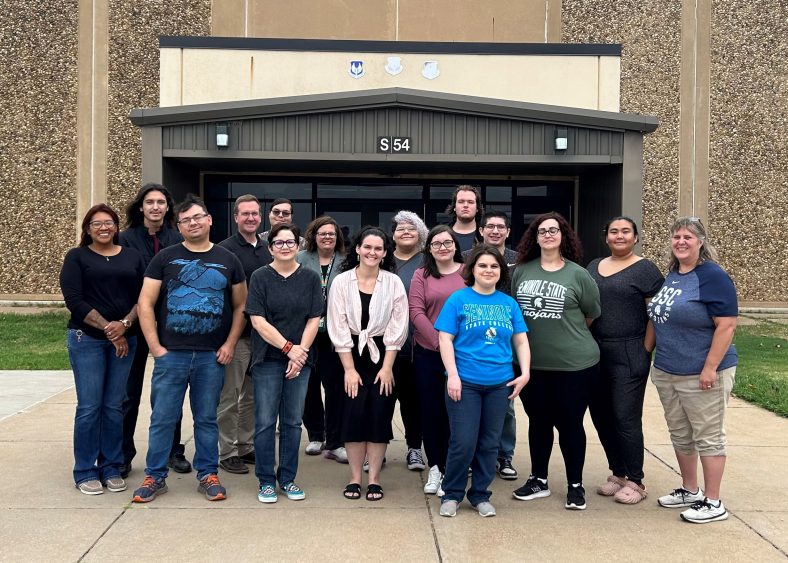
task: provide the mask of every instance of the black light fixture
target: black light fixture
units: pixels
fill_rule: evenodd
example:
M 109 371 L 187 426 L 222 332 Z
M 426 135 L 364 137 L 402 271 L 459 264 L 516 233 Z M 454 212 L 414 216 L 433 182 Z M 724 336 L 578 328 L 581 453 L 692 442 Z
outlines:
M 557 128 L 555 135 L 555 151 L 563 151 L 567 150 L 568 146 L 568 132 L 567 128 Z
M 227 149 L 229 146 L 229 125 L 225 123 L 217 123 L 216 126 L 216 144 L 217 148 L 222 149 Z

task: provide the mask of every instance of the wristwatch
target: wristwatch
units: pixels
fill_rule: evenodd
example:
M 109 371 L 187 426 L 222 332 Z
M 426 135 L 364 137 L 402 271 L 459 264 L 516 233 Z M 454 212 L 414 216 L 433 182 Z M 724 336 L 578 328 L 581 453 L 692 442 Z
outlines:
M 125 318 L 120 320 L 121 324 L 128 330 L 132 326 L 132 322 Z

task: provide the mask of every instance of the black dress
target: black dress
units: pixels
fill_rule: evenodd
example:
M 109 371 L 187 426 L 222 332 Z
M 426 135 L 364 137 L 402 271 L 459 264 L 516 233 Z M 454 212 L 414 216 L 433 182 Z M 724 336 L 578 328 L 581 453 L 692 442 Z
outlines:
M 352 400 L 346 393 L 344 399 L 342 429 L 342 442 L 362 442 L 387 443 L 393 438 L 392 421 L 395 405 L 395 398 L 393 393 L 388 396 L 380 394 L 380 384 L 373 383 L 383 363 L 385 352 L 382 335 L 373 338 L 380 353 L 380 358 L 377 364 L 370 359 L 368 346 L 360 356 L 358 350 L 358 335 L 353 335 L 353 347 L 352 354 L 355 368 L 361 378 L 362 384 L 359 388 L 357 396 Z M 362 309 L 361 326 L 365 329 L 369 321 L 369 307 L 372 295 L 360 291 Z

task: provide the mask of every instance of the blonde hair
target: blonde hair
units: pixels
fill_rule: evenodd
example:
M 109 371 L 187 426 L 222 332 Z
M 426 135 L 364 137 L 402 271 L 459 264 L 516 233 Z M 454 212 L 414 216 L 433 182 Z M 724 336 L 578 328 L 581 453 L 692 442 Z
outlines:
M 685 229 L 694 234 L 701 242 L 698 264 L 708 261 L 718 262 L 718 254 L 712 245 L 708 242 L 705 228 L 699 217 L 678 217 L 674 222 L 671 228 L 671 237 L 680 229 Z M 678 269 L 679 263 L 672 250 L 670 252 L 669 271 L 674 271 Z

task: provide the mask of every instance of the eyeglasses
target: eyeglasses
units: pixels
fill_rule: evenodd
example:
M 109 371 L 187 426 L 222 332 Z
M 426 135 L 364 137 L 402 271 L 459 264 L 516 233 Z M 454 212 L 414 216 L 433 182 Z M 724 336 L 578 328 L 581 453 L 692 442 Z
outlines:
M 177 221 L 177 224 L 180 225 L 182 224 L 187 225 L 193 221 L 198 223 L 210 215 L 206 213 L 199 213 L 189 217 L 185 217 Z
M 505 225 L 495 224 L 488 224 L 484 226 L 484 230 L 495 231 L 493 230 L 504 231 L 508 229 L 509 228 Z
M 417 228 L 414 226 L 400 226 L 395 229 L 394 233 L 403 233 L 407 232 L 412 233 L 417 232 Z
M 237 215 L 239 215 L 244 218 L 256 218 L 260 216 L 260 212 L 242 212 Z
M 336 233 L 334 232 L 319 232 L 318 231 L 317 236 L 323 238 L 336 238 Z
M 294 248 L 299 243 L 294 239 L 290 239 L 286 240 L 276 240 L 271 243 L 273 247 L 279 250 L 285 247 L 290 249 Z
M 545 236 L 546 234 L 555 235 L 559 233 L 560 229 L 556 227 L 552 227 L 545 229 L 546 228 L 541 228 L 537 230 L 538 237 L 539 236 Z
M 444 241 L 434 241 L 430 243 L 430 247 L 434 250 L 439 250 L 442 248 L 451 249 L 454 245 L 454 240 L 446 240 Z
M 282 217 L 286 218 L 291 216 L 293 212 L 289 211 L 282 210 L 276 209 L 271 209 L 271 214 L 278 217 Z
M 102 227 L 112 227 L 116 225 L 116 223 L 112 220 L 108 220 L 104 221 L 92 221 L 88 223 L 91 228 L 98 229 Z

